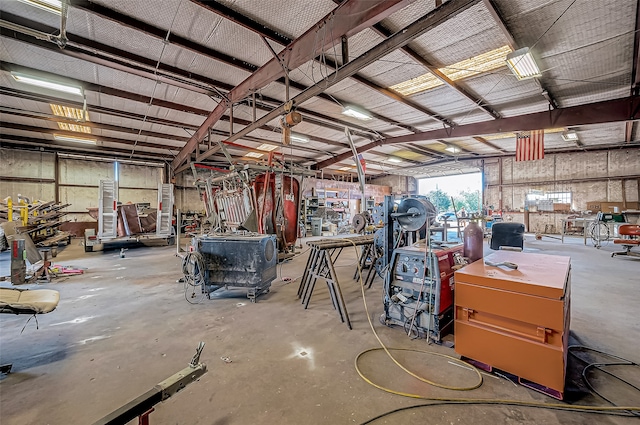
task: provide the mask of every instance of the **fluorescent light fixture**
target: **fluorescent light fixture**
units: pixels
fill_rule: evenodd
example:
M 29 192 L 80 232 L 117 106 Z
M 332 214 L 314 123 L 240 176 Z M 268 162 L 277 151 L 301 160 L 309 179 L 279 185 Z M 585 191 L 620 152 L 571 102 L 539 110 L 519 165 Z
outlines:
M 263 153 L 253 152 L 249 152 L 245 154 L 245 157 L 254 158 L 260 158 L 264 155 Z
M 63 92 L 71 94 L 79 95 L 83 94 L 82 88 L 78 86 L 72 86 L 64 84 L 54 82 L 42 79 L 37 77 L 31 76 L 26 75 L 14 72 L 10 72 L 12 76 L 16 81 L 32 85 L 39 87 Z
M 291 141 L 293 142 L 304 143 L 308 143 L 310 140 L 307 136 L 299 134 L 293 133 L 291 133 L 290 138 Z
M 54 134 L 54 139 L 58 141 L 63 141 L 76 143 L 91 144 L 95 145 L 96 144 L 96 140 L 87 138 L 72 136 L 68 136 L 59 134 Z
M 348 171 L 352 169 L 352 167 L 346 166 L 344 167 L 342 167 L 337 170 L 339 171 Z
M 451 145 L 450 145 L 446 147 L 445 150 L 452 153 L 457 153 L 461 152 L 461 149 L 455 146 Z
M 41 9 L 50 12 L 60 15 L 61 11 L 62 5 L 60 0 L 18 0 L 21 2 Z
M 269 152 L 274 150 L 278 148 L 278 146 L 269 144 L 263 144 L 259 146 L 256 149 Z
M 354 108 L 355 107 L 348 106 L 347 107 L 343 109 L 342 114 L 364 121 L 373 119 L 372 118 L 372 116 L 365 112 Z
M 541 76 L 541 73 L 528 47 L 524 47 L 513 52 L 507 55 L 506 61 L 507 65 L 511 71 L 517 78 L 519 80 L 527 79 Z
M 390 162 L 396 163 L 400 163 L 403 161 L 399 158 L 395 157 L 389 157 L 388 160 Z
M 579 138 L 576 132 L 572 130 L 568 130 L 570 131 L 563 132 L 561 135 L 562 139 L 565 141 L 575 141 L 579 140 Z
M 510 47 L 506 45 L 499 48 L 481 54 L 438 69 L 443 74 L 452 81 L 463 79 L 502 67 L 507 56 L 512 51 Z M 388 88 L 406 96 L 417 93 L 445 84 L 432 73 L 426 73 L 418 77 L 400 83 Z

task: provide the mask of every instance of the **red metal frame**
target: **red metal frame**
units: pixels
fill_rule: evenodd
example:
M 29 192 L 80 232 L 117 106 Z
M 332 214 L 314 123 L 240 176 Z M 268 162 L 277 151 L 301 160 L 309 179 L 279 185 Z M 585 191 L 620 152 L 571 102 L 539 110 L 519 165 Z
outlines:
M 233 88 L 208 116 L 196 132 L 176 156 L 171 164 L 174 170 L 183 163 L 208 133 L 208 129 L 214 126 L 231 104 L 244 98 L 252 92 L 265 86 L 283 76 L 284 72 L 281 62 L 285 64 L 288 69 L 295 69 L 314 57 L 318 53 L 334 43 L 339 43 L 342 36 L 355 33 L 387 17 L 400 8 L 410 3 L 406 0 L 344 0 L 337 8 L 285 48 L 279 55 L 268 62 L 237 86 Z M 327 37 L 324 47 L 315 45 L 318 39 L 317 32 L 331 21 L 332 29 L 331 33 L 333 37 Z
M 394 144 L 453 138 L 474 136 L 507 132 L 535 130 L 563 127 L 635 120 L 640 112 L 640 96 L 632 96 L 623 98 L 558 109 L 512 117 L 429 131 L 385 139 L 372 142 L 357 148 L 359 154 L 379 146 Z M 340 154 L 330 159 L 315 164 L 314 169 L 321 169 L 350 157 L 353 153 L 349 151 Z

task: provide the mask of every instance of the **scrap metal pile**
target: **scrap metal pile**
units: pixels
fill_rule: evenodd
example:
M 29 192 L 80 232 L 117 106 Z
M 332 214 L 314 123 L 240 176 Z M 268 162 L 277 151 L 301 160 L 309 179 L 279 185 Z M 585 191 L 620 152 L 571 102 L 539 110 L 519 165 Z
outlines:
M 286 252 L 293 248 L 298 236 L 300 197 L 300 182 L 295 176 L 304 175 L 304 170 L 292 170 L 274 166 L 245 165 L 242 169 L 220 170 L 206 177 L 197 176 L 196 185 L 200 190 L 204 203 L 211 234 L 228 233 L 247 231 L 265 235 L 276 235 L 279 252 Z
M 271 283 L 276 277 L 276 267 L 279 256 L 292 255 L 298 235 L 300 199 L 300 183 L 294 175 L 305 176 L 304 170 L 287 169 L 283 163 L 276 163 L 270 153 L 268 165 L 245 165 L 241 167 L 233 165 L 227 170 L 207 168 L 211 175 L 204 177 L 198 175 L 195 164 L 192 169 L 208 216 L 205 221 L 211 226 L 207 231 L 193 237 L 189 251 L 183 260 L 182 269 L 185 276 L 185 298 L 192 303 L 202 299 L 196 293 L 203 294 L 210 299 L 219 291 L 225 291 L 230 288 L 240 288 L 246 290 L 247 297 L 254 303 L 259 295 L 268 293 Z
M 70 236 L 68 232 L 59 230 L 60 226 L 69 221 L 64 219 L 66 213 L 62 210 L 71 205 L 52 201 L 47 202 L 39 200 L 32 201 L 24 197 L 19 197 L 18 202 L 14 202 L 9 196 L 0 202 L 0 221 L 3 231 L 3 237 L 0 237 L 0 248 L 4 248 L 4 235 L 10 235 L 18 233 L 29 237 L 37 247 L 49 247 L 56 246 L 61 243 L 70 243 Z
M 117 220 L 116 235 L 119 237 L 129 236 L 146 233 L 151 233 L 156 231 L 157 215 L 157 209 L 148 208 L 140 204 L 129 203 L 117 206 Z M 99 208 L 88 208 L 90 217 L 99 220 Z

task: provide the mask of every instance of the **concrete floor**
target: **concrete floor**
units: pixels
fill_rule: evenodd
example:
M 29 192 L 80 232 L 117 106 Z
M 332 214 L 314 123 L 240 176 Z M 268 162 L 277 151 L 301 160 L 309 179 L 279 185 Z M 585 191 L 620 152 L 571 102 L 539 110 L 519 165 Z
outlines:
M 354 360 L 359 351 L 378 346 L 368 325 L 358 284 L 350 279 L 355 267 L 353 250 L 346 250 L 336 264 L 354 329 L 349 331 L 332 308 L 325 285 L 318 285 L 307 311 L 296 298 L 298 281 L 285 282 L 278 277 L 269 293 L 253 305 L 243 296 L 209 300 L 197 305 L 186 303 L 180 277 L 180 261 L 173 247 L 140 248 L 127 251 L 124 259 L 116 251 L 85 253 L 77 239 L 54 259 L 59 264 L 87 268 L 86 274 L 38 286 L 59 290 L 62 298 L 56 311 L 38 317 L 39 330 L 32 319 L 25 327 L 26 316 L 1 315 L 0 359 L 14 363 L 14 371 L 0 382 L 0 421 L 3 425 L 32 424 L 88 424 L 153 387 L 157 383 L 187 365 L 199 340 L 207 343 L 201 359 L 210 371 L 170 400 L 156 406 L 151 424 L 330 424 L 359 423 L 390 410 L 422 403 L 418 400 L 385 393 L 365 383 L 354 370 Z M 526 251 L 572 256 L 572 331 L 583 343 L 640 363 L 640 321 L 637 309 L 639 303 L 640 259 L 610 256 L 613 244 L 599 250 L 583 244 L 580 238 L 570 238 L 564 243 L 549 239 L 538 241 L 527 235 Z M 616 424 L 639 423 L 635 419 L 509 406 L 455 406 L 447 405 L 398 412 L 374 423 L 463 424 Z M 485 376 L 481 389 L 463 393 L 433 388 L 406 375 L 378 351 L 363 358 L 362 367 L 376 381 L 404 392 L 415 392 L 427 396 L 516 399 L 551 403 L 555 400 L 494 376 Z M 455 356 L 455 350 L 410 339 L 398 328 L 386 328 L 377 321 L 381 311 L 381 281 L 378 277 L 366 296 L 375 327 L 387 346 L 430 350 Z M 471 383 L 471 372 L 427 355 L 406 354 L 398 356 L 408 367 L 433 380 L 455 384 Z M 303 273 L 306 254 L 278 267 L 280 277 L 297 278 Z M 637 395 L 620 389 L 619 384 L 605 382 L 603 390 L 629 405 Z M 640 373 L 633 369 L 620 372 L 640 385 Z M 605 404 L 593 396 L 584 396 L 578 404 Z M 6 266 L 8 252 L 0 254 Z M 227 364 L 220 357 L 228 357 L 233 361 Z

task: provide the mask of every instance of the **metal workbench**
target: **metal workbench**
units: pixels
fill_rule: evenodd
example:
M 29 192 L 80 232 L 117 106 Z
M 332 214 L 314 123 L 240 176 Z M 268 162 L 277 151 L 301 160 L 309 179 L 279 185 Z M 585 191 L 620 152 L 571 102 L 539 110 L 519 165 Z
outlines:
M 570 224 L 574 224 L 570 227 L 578 228 L 581 227 L 580 224 L 582 224 L 582 235 L 584 240 L 584 245 L 588 244 L 587 243 L 587 238 L 588 234 L 591 224 L 595 222 L 595 218 L 570 218 L 566 219 L 562 219 L 561 238 L 563 244 L 565 235 L 579 235 L 574 232 L 570 233 L 567 233 L 567 230 Z

